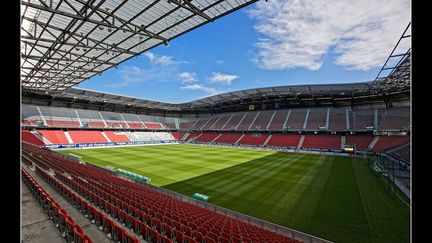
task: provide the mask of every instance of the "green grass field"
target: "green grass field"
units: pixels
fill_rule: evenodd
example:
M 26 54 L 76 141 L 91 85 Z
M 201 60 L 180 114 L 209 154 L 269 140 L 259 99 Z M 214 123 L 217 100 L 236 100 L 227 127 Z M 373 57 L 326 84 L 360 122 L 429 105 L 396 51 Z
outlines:
M 399 199 L 392 196 L 368 167 L 367 161 L 360 158 L 280 152 L 186 145 L 161 145 L 157 146 L 123 147 L 75 150 L 63 150 L 62 153 L 70 153 L 82 156 L 82 160 L 101 166 L 113 166 L 151 177 L 153 185 L 160 186 L 190 196 L 194 193 L 199 192 L 211 196 L 209 202 L 221 206 L 326 239 L 337 242 L 409 242 L 410 216 L 409 207 Z

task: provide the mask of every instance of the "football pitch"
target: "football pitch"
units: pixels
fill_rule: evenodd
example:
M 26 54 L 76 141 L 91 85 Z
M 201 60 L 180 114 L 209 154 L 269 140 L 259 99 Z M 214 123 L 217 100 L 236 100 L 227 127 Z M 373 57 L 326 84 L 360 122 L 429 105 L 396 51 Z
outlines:
M 393 197 L 369 168 L 366 160 L 360 158 L 310 154 L 293 153 L 177 144 L 173 145 L 141 146 L 91 149 L 59 150 L 65 154 L 70 153 L 81 156 L 81 160 L 104 167 L 109 166 L 130 171 L 152 178 L 151 184 L 163 187 L 190 196 L 196 192 L 211 196 L 209 202 L 224 207 L 329 240 L 336 242 L 410 242 L 410 208 L 397 197 Z

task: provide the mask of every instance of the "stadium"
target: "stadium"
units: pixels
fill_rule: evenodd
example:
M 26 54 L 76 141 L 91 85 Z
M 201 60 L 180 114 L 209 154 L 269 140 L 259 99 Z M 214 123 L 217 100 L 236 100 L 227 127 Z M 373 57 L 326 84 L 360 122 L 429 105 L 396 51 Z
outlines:
M 224 242 L 410 242 L 411 192 L 411 45 L 411 23 L 394 30 L 399 36 L 392 49 L 385 50 L 388 56 L 374 79 L 369 81 L 320 84 L 302 84 L 252 88 L 219 93 L 181 103 L 159 101 L 82 88 L 78 85 L 160 46 L 167 46 L 178 37 L 187 38 L 190 34 L 255 4 L 258 0 L 185 0 L 151 1 L 76 0 L 42 1 L 21 1 L 21 242 L 119 242 L 123 243 L 152 242 L 211 243 Z

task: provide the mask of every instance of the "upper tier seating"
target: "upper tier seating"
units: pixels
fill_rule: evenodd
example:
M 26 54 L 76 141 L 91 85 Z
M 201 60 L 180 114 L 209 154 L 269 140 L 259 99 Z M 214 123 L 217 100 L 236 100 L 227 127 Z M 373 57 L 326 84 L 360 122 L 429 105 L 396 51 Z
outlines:
M 111 142 L 128 142 L 130 141 L 126 135 L 122 132 L 105 131 L 106 136 L 110 139 Z
M 327 110 L 328 109 L 310 109 L 310 110 L 306 127 L 306 130 L 319 130 L 320 127 L 324 127 L 326 126 Z
M 378 140 L 375 144 L 372 149 L 373 150 L 377 152 L 382 152 L 390 149 L 395 148 L 402 145 L 410 143 L 410 136 L 380 136 Z
M 280 131 L 285 127 L 283 127 L 287 117 L 289 110 L 278 110 L 272 120 L 268 130 L 271 131 Z
M 210 130 L 210 129 L 218 120 L 220 116 L 214 116 L 210 118 L 200 129 L 201 130 Z
M 146 128 L 151 129 L 164 129 L 164 126 L 160 123 L 151 123 L 148 122 L 144 123 Z
M 248 129 L 257 115 L 259 113 L 256 111 L 250 111 L 252 112 L 247 112 L 246 115 L 239 125 L 238 125 L 236 130 L 244 131 Z
M 64 131 L 60 130 L 37 130 L 38 133 L 49 141 L 53 144 L 67 144 L 69 143 L 64 133 Z
M 306 119 L 307 110 L 305 109 L 299 109 L 295 110 L 293 109 L 288 119 L 286 126 L 288 129 L 289 130 L 302 130 L 304 125 L 305 117 Z
M 127 128 L 127 124 L 123 123 L 125 122 L 117 121 L 106 121 L 107 127 L 110 128 Z
M 28 125 L 35 126 L 37 125 L 36 120 L 31 120 L 23 119 L 21 122 L 22 125 Z
M 80 123 L 78 121 L 64 120 L 46 120 L 47 125 L 50 127 L 63 127 L 72 128 L 76 128 L 80 127 Z
M 346 127 L 346 110 L 344 109 L 330 109 L 329 120 L 329 125 L 328 130 L 333 131 L 342 131 L 347 130 Z
M 45 145 L 45 143 L 29 131 L 25 130 L 22 130 L 21 133 L 21 137 L 22 141 L 24 141 L 32 144 L 39 145 Z
M 223 127 L 233 114 L 234 113 L 226 113 L 228 114 L 223 114 L 219 116 L 219 120 L 218 120 L 214 123 L 210 129 L 213 130 L 222 130 Z
M 301 136 L 301 134 L 273 134 L 271 138 L 267 144 L 267 146 L 273 146 L 292 147 L 297 147 L 299 143 Z
M 102 121 L 92 121 L 88 122 L 88 127 L 93 128 L 104 128 L 106 127 L 104 122 Z
M 263 145 L 264 143 L 267 139 L 269 135 L 267 134 L 247 134 L 237 143 L 241 144 L 256 145 Z
M 374 123 L 375 116 L 374 114 L 374 110 L 353 110 L 350 114 L 350 126 L 351 130 L 366 130 L 366 127 L 370 126 L 375 128 Z
M 224 130 L 234 130 L 238 127 L 237 126 L 245 114 L 245 112 L 241 112 L 239 113 L 234 113 L 234 114 L 228 122 L 221 128 Z
M 75 144 L 86 143 L 104 143 L 108 142 L 105 137 L 104 137 L 100 131 L 70 131 L 68 132 L 72 140 Z
M 260 111 L 258 116 L 255 121 L 251 125 L 249 130 L 255 130 L 266 131 L 270 120 L 274 112 L 274 111 L 270 110 L 272 111 Z
M 195 123 L 193 126 L 193 129 L 196 130 L 201 130 L 201 128 L 209 122 L 210 118 L 211 117 L 202 117 L 204 118 L 199 118 Z
M 129 128 L 134 129 L 141 129 L 143 128 L 143 124 L 140 122 L 129 122 L 131 121 L 127 122 L 127 123 L 129 126 Z
M 407 129 L 410 125 L 410 110 L 408 109 L 390 109 L 392 110 L 388 110 L 380 111 L 381 117 L 378 124 L 379 130 L 403 130 Z
M 179 128 L 182 129 L 190 129 L 192 128 L 194 123 L 196 122 L 194 121 L 184 120 L 180 120 L 182 121 L 179 121 Z
M 117 220 L 150 242 L 169 242 L 173 239 L 178 242 L 275 242 L 297 243 L 298 241 L 256 226 L 209 210 L 165 195 L 155 190 L 131 182 L 115 176 L 101 169 L 94 168 L 84 164 L 80 164 L 56 155 L 48 151 L 28 145 L 23 145 L 23 151 L 31 160 L 44 168 L 56 171 L 55 176 L 77 193 L 90 199 L 91 204 L 96 205 L 104 210 Z M 162 235 L 166 236 L 168 241 L 162 241 Z M 67 173 L 72 176 L 69 178 L 62 174 Z M 42 155 L 42 158 L 36 155 Z
M 64 108 L 44 107 L 40 106 L 48 127 L 80 127 L 78 118 L 84 127 L 86 122 L 88 128 L 127 129 L 142 129 L 161 130 L 165 129 L 176 130 L 196 130 L 209 131 L 214 130 L 233 131 L 297 131 L 305 129 L 309 131 L 316 131 L 323 127 L 330 131 L 364 131 L 373 129 L 379 131 L 410 130 L 410 107 L 399 107 L 388 109 L 376 109 L 341 107 L 337 108 L 326 108 L 318 107 L 285 109 L 281 110 L 261 110 L 220 113 L 212 115 L 204 115 L 198 118 L 193 114 L 182 117 L 168 117 L 122 113 Z M 22 114 L 22 124 L 28 126 L 42 125 L 42 118 L 36 106 L 25 105 Z
M 337 135 L 305 135 L 305 136 L 302 147 L 305 148 L 311 148 L 330 149 L 341 149 L 341 136 Z

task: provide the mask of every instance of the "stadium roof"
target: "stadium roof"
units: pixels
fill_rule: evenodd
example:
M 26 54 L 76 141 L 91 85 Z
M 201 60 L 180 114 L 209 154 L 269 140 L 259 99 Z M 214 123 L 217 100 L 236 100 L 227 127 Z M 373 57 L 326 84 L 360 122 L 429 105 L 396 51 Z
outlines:
M 40 90 L 49 92 L 67 89 L 124 61 L 161 44 L 166 44 L 174 38 L 236 10 L 257 1 L 257 0 L 112 0 L 38 0 L 23 0 L 21 14 L 21 80 L 23 89 Z

